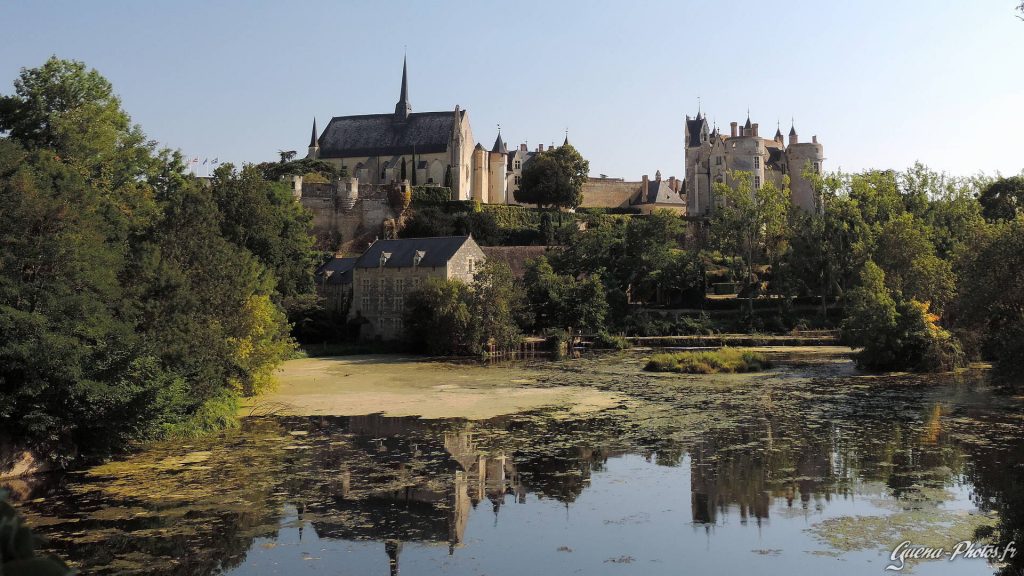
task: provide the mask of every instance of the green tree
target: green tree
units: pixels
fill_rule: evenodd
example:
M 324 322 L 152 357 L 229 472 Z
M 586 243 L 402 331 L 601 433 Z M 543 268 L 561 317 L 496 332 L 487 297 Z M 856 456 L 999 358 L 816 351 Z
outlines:
M 755 280 L 754 265 L 760 256 L 765 255 L 769 262 L 776 261 L 780 253 L 781 241 L 788 236 L 789 187 L 778 188 L 769 182 L 755 189 L 750 173 L 739 172 L 732 175 L 736 185 L 715 184 L 715 194 L 725 201 L 716 209 L 711 221 L 711 235 L 714 243 L 722 252 L 737 257 L 742 263 L 743 268 L 741 281 L 745 291 L 750 293 L 748 300 L 748 311 L 752 314 Z
M 429 354 L 440 355 L 471 354 L 479 352 L 479 344 L 478 329 L 472 315 L 472 297 L 469 286 L 457 280 L 446 280 L 431 278 L 418 289 L 409 294 L 406 301 L 406 310 L 404 322 L 407 337 L 413 345 L 423 347 Z
M 286 186 L 264 180 L 256 167 L 248 166 L 237 172 L 232 164 L 224 164 L 214 171 L 210 191 L 220 213 L 220 229 L 223 237 L 257 257 L 277 278 L 276 290 L 281 297 L 290 298 L 314 292 L 313 272 L 319 260 L 311 230 L 313 216 L 295 200 Z
M 1001 178 L 989 184 L 981 193 L 978 199 L 982 207 L 982 212 L 985 218 L 990 221 L 1001 220 L 1012 220 L 1024 211 L 1024 176 L 1015 176 L 1007 178 Z
M 539 209 L 548 206 L 574 209 L 582 203 L 582 188 L 586 181 L 589 170 L 589 161 L 585 160 L 573 146 L 566 144 L 560 147 L 550 149 L 535 155 L 523 168 L 520 187 L 513 193 L 517 202 L 536 205 Z
M 842 324 L 842 339 L 849 345 L 862 348 L 856 355 L 858 365 L 869 370 L 908 370 L 924 372 L 945 371 L 964 365 L 965 358 L 959 343 L 952 335 L 937 324 L 938 318 L 928 312 L 928 305 L 914 300 L 896 300 L 886 285 L 885 272 L 869 260 L 863 270 L 859 287 L 851 291 L 847 300 L 847 317 Z
M 528 322 L 525 298 L 522 288 L 515 283 L 509 266 L 503 262 L 487 261 L 476 274 L 472 286 L 472 305 L 481 343 L 485 347 L 493 346 L 499 353 L 517 350 L 522 337 L 519 324 Z
M 1021 272 L 1024 268 L 1024 219 L 1019 217 L 1014 221 L 1002 222 L 977 230 L 969 245 L 962 250 L 957 260 L 958 282 L 957 296 L 949 315 L 956 330 L 968 342 L 970 347 L 997 361 L 1000 371 L 1019 374 L 1024 367 L 1024 276 Z
M 543 330 L 550 328 L 578 332 L 602 330 L 607 312 L 607 304 L 604 287 L 599 274 L 595 274 L 582 278 L 577 278 L 571 275 L 556 273 L 545 256 L 541 256 L 528 264 L 524 279 L 527 297 L 535 316 L 536 327 Z

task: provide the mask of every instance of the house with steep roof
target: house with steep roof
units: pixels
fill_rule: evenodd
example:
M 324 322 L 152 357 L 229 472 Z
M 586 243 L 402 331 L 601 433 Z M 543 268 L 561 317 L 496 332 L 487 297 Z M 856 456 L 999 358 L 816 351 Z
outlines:
M 353 297 L 349 318 L 362 324 L 360 338 L 398 339 L 404 332 L 405 297 L 429 279 L 458 280 L 469 283 L 487 257 L 471 236 L 451 236 L 376 240 L 353 265 Z

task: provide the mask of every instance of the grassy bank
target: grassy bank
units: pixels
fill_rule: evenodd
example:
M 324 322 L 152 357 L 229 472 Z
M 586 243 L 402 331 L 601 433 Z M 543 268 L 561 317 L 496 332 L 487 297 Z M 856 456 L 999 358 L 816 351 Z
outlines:
M 646 371 L 663 372 L 672 372 L 698 374 L 749 372 L 759 371 L 771 367 L 771 364 L 763 354 L 746 350 L 731 348 L 725 348 L 715 351 L 699 351 L 657 354 L 651 357 L 645 367 Z

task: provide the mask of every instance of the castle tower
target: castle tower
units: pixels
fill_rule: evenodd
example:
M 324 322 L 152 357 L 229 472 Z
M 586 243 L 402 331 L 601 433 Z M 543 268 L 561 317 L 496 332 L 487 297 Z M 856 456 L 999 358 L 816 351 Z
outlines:
M 791 120 L 791 129 L 789 132 L 789 145 L 799 144 L 798 135 L 795 129 L 795 124 L 794 125 Z
M 812 136 L 812 142 L 800 144 L 795 127 L 791 127 L 789 138 L 790 143 L 785 152 L 786 160 L 786 170 L 790 177 L 791 196 L 793 204 L 809 212 L 818 212 L 821 208 L 819 199 L 811 181 L 805 175 L 805 171 L 809 171 L 813 174 L 821 174 L 824 160 L 823 147 L 818 141 L 816 136 Z
M 779 124 L 777 122 L 777 131 L 774 137 L 774 141 L 775 141 L 781 144 L 784 144 L 784 138 Z
M 508 150 L 501 135 L 499 125 L 499 130 L 493 146 L 489 153 L 489 201 L 492 203 L 506 203 L 507 183 Z
M 407 60 L 403 57 L 403 70 L 400 97 L 395 107 L 395 120 L 401 122 L 406 121 L 411 113 L 412 109 L 408 96 L 407 73 Z
M 312 128 L 312 132 L 311 139 L 309 144 L 307 158 L 312 159 L 317 159 L 319 155 L 319 148 L 316 121 L 314 117 Z

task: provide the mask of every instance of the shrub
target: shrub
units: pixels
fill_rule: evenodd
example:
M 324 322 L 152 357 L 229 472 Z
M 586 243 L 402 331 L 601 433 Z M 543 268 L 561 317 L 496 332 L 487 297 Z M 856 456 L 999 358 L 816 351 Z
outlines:
M 700 374 L 754 372 L 771 367 L 771 364 L 763 354 L 745 350 L 730 348 L 723 348 L 715 351 L 699 351 L 657 354 L 651 357 L 645 367 L 646 371 Z
M 611 334 L 606 331 L 599 331 L 594 336 L 592 342 L 593 347 L 599 349 L 605 349 L 624 350 L 630 348 L 630 344 L 624 336 Z

